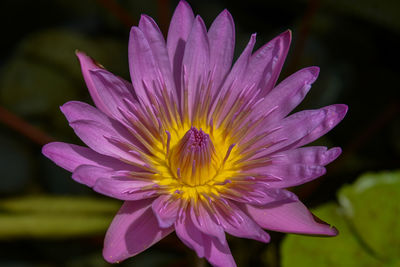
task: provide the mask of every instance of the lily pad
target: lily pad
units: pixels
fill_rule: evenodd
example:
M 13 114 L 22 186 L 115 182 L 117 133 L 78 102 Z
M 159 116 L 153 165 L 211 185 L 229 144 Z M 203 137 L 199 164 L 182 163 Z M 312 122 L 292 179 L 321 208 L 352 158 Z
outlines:
M 44 238 L 57 239 L 97 235 L 103 235 L 120 205 L 119 201 L 107 200 L 103 200 L 87 197 L 79 197 L 73 196 L 69 197 L 41 196 L 20 197 L 22 198 L 5 199 L 0 201 L 0 240 L 16 238 Z
M 395 172 L 368 173 L 360 177 L 353 185 L 345 186 L 340 190 L 338 195 L 340 204 L 343 208 L 345 216 L 350 222 L 356 233 L 377 256 L 386 262 L 391 262 L 400 259 L 400 229 L 399 225 L 400 211 L 400 171 Z
M 329 203 L 319 207 L 313 211 L 317 216 L 336 226 L 340 232 L 337 237 L 329 238 L 312 237 L 292 235 L 287 235 L 281 245 L 282 261 L 282 266 L 386 266 L 400 266 L 400 229 L 397 224 L 400 212 L 400 171 L 394 172 L 370 173 L 361 176 L 354 184 L 344 186 L 339 190 L 338 197 L 340 205 Z
M 281 248 L 281 252 L 282 256 L 281 263 L 283 267 L 295 266 L 300 267 L 319 266 L 317 267 L 363 266 L 367 267 L 380 266 L 381 262 L 365 251 L 359 243 L 356 237 L 352 233 L 342 215 L 339 207 L 334 203 L 329 203 L 321 206 L 313 211 L 315 215 L 335 226 L 339 231 L 339 235 L 335 237 L 315 237 L 296 235 L 288 235 L 283 241 Z

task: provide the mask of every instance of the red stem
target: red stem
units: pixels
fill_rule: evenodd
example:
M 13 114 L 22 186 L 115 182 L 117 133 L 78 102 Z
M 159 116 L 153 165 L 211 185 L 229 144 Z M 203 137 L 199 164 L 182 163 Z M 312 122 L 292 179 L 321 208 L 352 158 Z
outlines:
M 38 128 L 32 125 L 13 113 L 0 106 L 0 122 L 11 128 L 21 134 L 25 136 L 29 139 L 35 143 L 40 145 L 44 145 L 55 140 L 50 136 Z

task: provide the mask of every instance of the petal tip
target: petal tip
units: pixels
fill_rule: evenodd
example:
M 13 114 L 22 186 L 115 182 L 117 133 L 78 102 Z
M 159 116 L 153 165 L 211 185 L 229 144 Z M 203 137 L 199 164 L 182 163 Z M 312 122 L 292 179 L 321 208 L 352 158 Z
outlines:
M 232 20 L 233 22 L 233 18 L 230 12 L 226 9 L 225 9 L 219 14 L 222 16 L 223 16 L 229 20 Z
M 292 38 L 292 31 L 289 29 L 287 29 L 287 30 L 283 32 L 280 36 L 282 37 L 290 43 Z
M 309 67 L 308 69 L 310 73 L 311 73 L 313 77 L 313 81 L 315 81 L 317 78 L 319 74 L 320 70 L 321 69 L 317 66 L 311 66 L 313 67 Z
M 337 109 L 340 114 L 344 114 L 343 115 L 344 118 L 344 115 L 346 115 L 348 110 L 348 106 L 345 104 L 337 104 L 335 105 Z
M 176 13 L 182 15 L 186 13 L 187 14 L 192 14 L 193 16 L 193 12 L 191 7 L 187 1 L 183 0 L 180 0 L 174 12 L 174 17 Z
M 104 247 L 102 252 L 104 260 L 108 262 L 109 263 L 113 264 L 115 263 L 119 263 L 121 260 L 116 257 L 114 257 L 113 253 L 110 253 L 110 251 Z
M 42 147 L 41 151 L 43 155 L 50 159 L 51 159 L 52 152 L 52 148 L 55 147 L 53 146 L 59 142 L 52 142 L 47 144 L 46 144 Z
M 99 68 L 104 69 L 104 66 L 89 56 L 84 52 L 81 51 L 77 49 L 75 49 L 75 55 L 77 56 L 83 70 L 84 69 L 95 69 Z
M 342 149 L 339 147 L 335 147 L 333 148 L 332 148 L 327 151 L 327 155 L 328 155 L 329 160 L 328 164 L 329 163 L 335 160 L 339 157 L 342 152 Z
M 76 56 L 79 58 L 81 56 L 87 55 L 86 54 L 78 49 L 74 49 L 76 50 L 74 51 Z

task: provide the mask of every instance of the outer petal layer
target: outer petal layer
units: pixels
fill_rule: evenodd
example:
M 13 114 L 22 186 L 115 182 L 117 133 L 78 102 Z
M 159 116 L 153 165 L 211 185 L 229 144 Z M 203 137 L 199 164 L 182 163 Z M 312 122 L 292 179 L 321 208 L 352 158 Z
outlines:
M 178 98 L 180 98 L 181 77 L 182 67 L 182 62 L 184 54 L 186 43 L 191 30 L 194 19 L 194 15 L 192 9 L 186 1 L 180 1 L 172 17 L 168 33 L 167 42 L 167 49 L 173 75 L 178 95 Z
M 147 200 L 133 201 L 126 201 L 122 206 L 118 213 L 113 220 L 107 232 L 104 243 L 103 255 L 106 260 L 111 263 L 119 262 L 127 258 L 135 255 L 145 250 L 173 231 L 173 228 L 162 229 L 158 225 L 157 219 L 155 218 L 151 209 L 151 199 Z
M 128 164 L 122 162 L 114 158 L 100 154 L 86 147 L 60 142 L 53 142 L 45 145 L 42 149 L 43 154 L 54 162 L 61 167 L 71 172 L 75 170 L 78 166 L 83 165 L 91 165 L 99 167 L 107 168 L 115 170 L 128 170 L 133 167 Z
M 205 257 L 212 265 L 220 267 L 229 267 L 236 266 L 235 262 L 232 256 L 228 245 L 226 241 L 222 243 L 218 238 L 204 234 L 193 224 L 190 214 L 184 214 L 176 221 L 175 226 L 176 232 L 178 237 L 189 247 L 195 250 L 199 257 Z
M 245 205 L 245 211 L 263 228 L 275 231 L 284 232 L 303 234 L 334 236 L 338 234 L 339 231 L 318 219 L 318 222 L 315 218 L 302 203 L 298 201 L 299 202 L 292 202 L 279 204 L 260 206 Z
M 216 91 L 220 86 L 231 67 L 233 57 L 235 41 L 235 28 L 233 19 L 230 13 L 226 10 L 225 10 L 219 14 L 212 24 L 208 32 L 208 37 L 210 44 L 210 69 L 213 73 L 213 82 L 212 87 L 213 95 L 215 95 Z

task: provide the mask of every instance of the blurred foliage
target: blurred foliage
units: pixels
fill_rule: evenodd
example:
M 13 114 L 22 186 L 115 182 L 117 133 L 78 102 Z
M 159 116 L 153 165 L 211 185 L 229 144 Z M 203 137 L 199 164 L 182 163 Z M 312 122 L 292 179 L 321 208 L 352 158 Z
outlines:
M 101 200 L 94 198 L 85 197 L 47 196 L 27 196 L 23 197 L 0 200 L 0 239 L 26 238 L 47 238 L 54 239 L 79 237 L 83 236 L 104 235 L 107 228 L 112 218 L 119 208 L 120 202 L 113 200 Z
M 324 204 L 314 210 L 315 215 L 339 229 L 339 235 L 335 237 L 311 237 L 292 235 L 288 235 L 284 240 L 281 247 L 282 259 L 282 266 L 338 266 L 400 266 L 400 229 L 397 224 L 400 212 L 400 171 L 395 172 L 371 173 L 363 175 L 352 185 L 347 185 L 340 189 L 338 196 L 340 205 L 333 203 Z
M 84 51 L 107 67 L 111 66 L 110 70 L 121 75 L 127 76 L 127 67 L 126 44 L 109 38 L 89 38 L 75 32 L 63 29 L 49 29 L 31 35 L 24 39 L 14 53 L 4 65 L 4 70 L 0 76 L 0 103 L 9 109 L 25 117 L 32 118 L 40 124 L 46 123 L 42 126 L 54 135 L 65 132 L 68 127 L 63 116 L 59 110 L 59 106 L 69 100 L 88 99 L 88 94 L 85 88 L 78 61 L 74 54 L 77 49 Z M 42 118 L 49 118 L 44 122 Z

